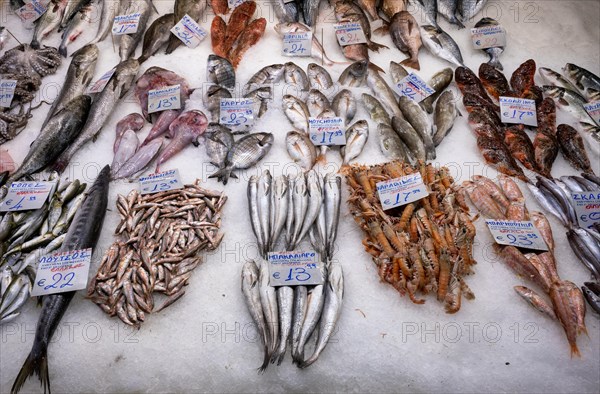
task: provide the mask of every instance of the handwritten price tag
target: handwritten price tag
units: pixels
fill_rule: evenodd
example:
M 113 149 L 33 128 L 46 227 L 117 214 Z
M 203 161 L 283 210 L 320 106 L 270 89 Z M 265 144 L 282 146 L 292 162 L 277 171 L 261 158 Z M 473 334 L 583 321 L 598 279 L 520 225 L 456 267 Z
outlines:
M 402 206 L 421 199 L 428 196 L 429 192 L 422 179 L 421 175 L 419 172 L 402 177 L 393 179 L 386 181 L 378 182 L 376 186 L 380 201 L 384 210 L 386 210 L 400 206 Z
M 184 187 L 177 169 L 176 169 L 154 174 L 139 178 L 140 188 L 142 195 L 171 190 L 180 189 Z
M 395 86 L 395 90 L 398 95 L 405 96 L 416 102 L 420 102 L 434 93 L 435 93 L 435 90 L 429 86 L 418 75 L 411 73 L 399 82 Z
M 112 31 L 113 35 L 119 35 L 132 34 L 137 32 L 141 13 L 135 13 L 127 15 L 121 15 L 115 16 L 113 23 Z
M 340 117 L 326 118 L 317 118 L 309 117 L 309 132 L 310 138 L 314 145 L 345 145 L 346 141 L 344 124 L 344 120 Z
M 496 243 L 499 244 L 538 250 L 547 251 L 548 247 L 542 237 L 539 231 L 531 221 L 492 220 L 486 220 L 486 223 Z
M 587 104 L 584 104 L 584 108 L 586 111 L 598 126 L 600 126 L 600 101 L 594 101 Z
M 572 200 L 577 216 L 580 227 L 585 228 L 591 228 L 596 223 L 600 223 L 600 190 L 593 192 L 588 192 L 572 193 L 571 196 Z
M 506 34 L 504 29 L 500 26 L 487 26 L 489 27 L 473 28 L 471 30 L 471 36 L 473 44 L 475 49 L 483 49 L 495 47 L 502 47 L 506 46 Z
M 340 46 L 345 46 L 354 44 L 358 44 L 367 43 L 366 37 L 359 22 L 348 22 L 346 23 L 334 24 L 334 26 L 336 37 Z
M 106 86 L 115 72 L 116 68 L 113 68 L 105 73 L 96 81 L 88 88 L 86 93 L 90 94 L 93 93 L 97 93 L 103 91 Z
M 537 127 L 536 105 L 534 100 L 500 96 L 501 121 L 504 123 L 521 124 Z
M 285 33 L 283 37 L 283 47 L 282 51 L 283 55 L 288 56 L 311 56 L 312 36 L 312 32 L 302 32 L 298 33 Z
M 152 113 L 167 110 L 175 110 L 181 108 L 181 102 L 180 85 L 178 84 L 159 89 L 149 91 L 148 96 L 148 113 Z
M 9 108 L 12 102 L 14 96 L 14 92 L 17 84 L 17 80 L 6 80 L 2 79 L 0 82 L 0 107 Z
M 186 14 L 170 31 L 183 42 L 187 46 L 191 48 L 195 48 L 199 45 L 201 41 L 205 39 L 208 33 L 200 27 L 190 16 Z
M 0 204 L 0 211 L 4 212 L 9 211 L 17 211 L 37 209 L 41 208 L 51 192 L 52 192 L 56 185 L 56 182 L 13 182 L 11 184 L 6 197 Z
M 58 252 L 40 257 L 37 272 L 31 295 L 32 296 L 39 296 L 74 291 L 86 288 L 92 253 L 92 248 L 63 252 Z
M 47 11 L 47 7 L 49 0 L 40 1 L 36 0 L 32 0 L 14 12 L 25 22 L 34 22 L 39 18 Z
M 321 263 L 317 261 L 317 255 L 314 251 L 302 252 L 292 252 L 270 252 L 268 255 L 270 277 L 269 286 L 280 286 L 311 285 L 318 285 L 324 283 L 321 267 Z
M 251 125 L 254 121 L 254 116 L 253 112 L 254 100 L 249 98 L 221 98 L 220 103 L 220 124 L 232 126 L 242 126 Z

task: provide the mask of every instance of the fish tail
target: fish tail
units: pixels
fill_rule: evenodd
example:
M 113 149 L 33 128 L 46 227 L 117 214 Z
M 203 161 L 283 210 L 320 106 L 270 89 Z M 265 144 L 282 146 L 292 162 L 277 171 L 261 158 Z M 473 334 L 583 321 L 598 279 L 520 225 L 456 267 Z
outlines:
M 302 369 L 306 368 L 313 364 L 317 359 L 318 358 L 318 354 L 315 353 L 315 354 L 308 359 L 298 364 L 298 367 Z
M 374 33 L 378 35 L 384 35 L 388 33 L 389 31 L 389 26 L 385 21 L 381 26 L 374 30 Z
M 576 357 L 582 358 L 581 357 L 581 355 L 576 343 L 574 342 L 572 342 L 571 344 L 570 342 L 571 358 Z
M 173 52 L 174 50 L 178 48 L 181 41 L 179 41 L 179 39 L 173 36 L 169 41 L 169 42 L 165 51 L 165 54 L 169 54 Z
M 260 373 L 264 373 L 264 372 L 267 368 L 270 362 L 271 356 L 268 346 L 265 343 L 264 348 L 264 353 L 263 364 L 258 368 L 258 372 Z
M 458 29 L 462 29 L 466 27 L 465 26 L 458 18 L 455 18 L 453 22 L 452 20 L 451 23 L 457 25 Z
M 385 48 L 385 49 L 389 49 L 390 48 L 385 45 L 381 44 L 371 41 L 368 44 L 368 48 L 373 51 L 378 52 L 380 51 L 378 50 Z
M 15 394 L 19 392 L 27 379 L 35 373 L 39 378 L 44 389 L 44 393 L 50 393 L 50 381 L 48 372 L 47 345 L 44 343 L 38 344 L 36 343 L 28 356 L 19 373 L 11 389 L 11 394 Z
M 371 69 L 382 73 L 385 74 L 385 70 L 382 69 L 382 68 L 375 64 L 371 62 L 369 62 L 368 67 L 371 68 Z
M 66 58 L 67 56 L 67 46 L 65 45 L 60 45 L 58 51 L 61 56 Z
M 489 61 L 487 63 L 497 69 L 501 71 L 503 70 L 503 66 L 502 65 L 497 57 L 491 57 Z
M 137 59 L 137 60 L 140 65 L 145 62 L 148 58 L 148 56 L 143 54 Z
M 216 172 L 209 176 L 209 178 L 217 178 L 222 181 L 224 185 L 226 185 L 230 176 L 232 175 L 231 170 L 230 168 L 226 167 L 224 168 L 216 171 Z
M 418 60 L 418 58 L 414 59 L 412 58 L 408 58 L 399 63 L 401 64 L 400 65 L 412 68 L 418 70 L 420 70 L 420 64 Z

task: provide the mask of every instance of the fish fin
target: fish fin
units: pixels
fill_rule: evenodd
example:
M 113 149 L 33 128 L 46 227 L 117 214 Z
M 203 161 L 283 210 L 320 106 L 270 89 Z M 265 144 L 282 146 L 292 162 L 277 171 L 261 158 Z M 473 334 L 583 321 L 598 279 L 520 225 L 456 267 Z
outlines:
M 383 24 L 383 25 L 374 30 L 374 33 L 381 36 L 386 35 L 388 32 L 389 34 L 389 23 L 388 25 L 385 21 Z
M 230 175 L 230 177 L 234 179 L 238 179 L 238 177 L 235 173 L 231 172 Z
M 457 109 L 456 111 L 457 111 L 458 116 L 464 117 L 463 116 L 463 114 L 461 113 L 462 112 Z
M 385 70 L 382 69 L 382 68 L 375 64 L 371 62 L 368 65 L 369 69 L 370 67 L 371 69 L 382 73 L 385 74 Z
M 408 58 L 399 63 L 401 64 L 400 65 L 412 68 L 418 70 L 420 70 L 420 65 L 418 59 L 417 59 Z
M 35 343 L 31 351 L 21 369 L 11 389 L 11 393 L 15 394 L 19 392 L 27 379 L 35 373 L 39 378 L 44 389 L 44 393 L 50 393 L 50 383 L 48 371 L 47 349 L 47 345 L 43 343 Z
M 236 178 L 238 177 L 231 173 L 232 172 L 231 168 L 227 167 L 226 167 L 216 171 L 216 172 L 209 176 L 209 178 L 216 178 L 220 181 L 225 185 L 226 185 L 230 176 Z
M 141 55 L 139 55 L 141 56 L 137 58 L 137 60 L 140 65 L 146 61 L 149 57 L 143 54 Z
M 379 52 L 379 50 L 383 48 L 388 49 L 390 48 L 385 45 L 381 44 L 371 41 L 369 41 L 368 46 L 369 50 L 376 51 L 374 52 Z
M 581 358 L 581 355 L 576 343 L 570 343 L 571 357 L 571 358 L 576 357 Z
M 258 373 L 264 373 L 264 372 L 266 369 L 268 367 L 271 356 L 269 353 L 269 351 L 267 345 L 264 345 L 264 355 L 263 364 L 258 369 Z

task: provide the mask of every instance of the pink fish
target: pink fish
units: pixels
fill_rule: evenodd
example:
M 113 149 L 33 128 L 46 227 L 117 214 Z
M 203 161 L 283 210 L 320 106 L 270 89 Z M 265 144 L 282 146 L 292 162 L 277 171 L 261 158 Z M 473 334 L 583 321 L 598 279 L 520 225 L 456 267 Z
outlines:
M 145 123 L 144 119 L 141 114 L 136 113 L 132 113 L 127 115 L 118 122 L 116 126 L 116 136 L 113 148 L 113 152 L 116 153 L 124 133 L 129 130 L 136 132 L 142 129 Z
M 112 179 L 114 180 L 129 177 L 143 170 L 156 156 L 162 146 L 163 138 L 158 138 L 143 146 L 126 162 L 116 171 L 112 171 Z
M 0 149 L 0 173 L 8 171 L 9 173 L 13 173 L 15 170 L 15 164 L 8 150 L 4 149 Z
M 203 112 L 196 110 L 191 110 L 181 114 L 178 118 L 173 121 L 169 127 L 169 131 L 173 138 L 171 142 L 162 150 L 157 161 L 156 172 L 159 172 L 160 165 L 175 155 L 191 143 L 197 146 L 198 144 L 198 139 L 205 131 L 208 124 L 208 120 Z
M 124 132 L 122 136 L 121 141 L 115 153 L 111 167 L 111 170 L 115 173 L 131 158 L 133 157 L 137 150 L 139 146 L 139 140 L 134 130 L 129 129 Z

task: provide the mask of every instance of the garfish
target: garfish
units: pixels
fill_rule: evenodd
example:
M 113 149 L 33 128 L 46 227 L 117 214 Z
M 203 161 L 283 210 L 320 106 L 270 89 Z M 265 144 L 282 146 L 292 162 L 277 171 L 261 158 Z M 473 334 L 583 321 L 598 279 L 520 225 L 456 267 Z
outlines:
M 226 166 L 210 176 L 210 178 L 217 177 L 221 177 L 224 184 L 226 184 L 230 176 L 234 178 L 238 178 L 232 171 L 239 169 L 246 169 L 252 167 L 268 153 L 273 143 L 274 138 L 272 133 L 255 133 L 244 136 L 237 141 L 229 152 L 227 157 Z
M 325 95 L 319 90 L 315 89 L 311 89 L 308 93 L 308 98 L 306 102 L 306 105 L 308 109 L 310 117 L 316 117 L 320 114 L 325 110 L 331 108 L 331 104 Z
M 562 69 L 568 79 L 579 91 L 586 98 L 591 101 L 600 99 L 600 77 L 597 75 L 581 67 L 571 63 L 567 63 Z
M 86 123 L 76 140 L 63 152 L 57 160 L 54 166 L 55 171 L 62 172 L 66 167 L 76 152 L 83 146 L 91 140 L 95 141 L 96 137 L 111 114 L 119 99 L 125 95 L 131 86 L 136 76 L 139 69 L 139 62 L 135 59 L 130 59 L 118 64 L 114 73 L 110 79 L 104 90 L 97 95 L 90 109 Z
M 391 119 L 389 115 L 381 103 L 374 97 L 364 92 L 361 97 L 363 104 L 369 113 L 370 118 L 377 124 L 382 124 L 391 125 Z
M 286 136 L 286 148 L 289 155 L 296 164 L 297 164 L 305 171 L 311 170 L 316 161 L 317 153 L 315 147 L 306 133 L 295 131 L 289 131 Z
M 410 157 L 407 151 L 408 149 L 398 135 L 391 126 L 385 123 L 379 123 L 377 126 L 379 143 L 380 149 L 387 159 L 406 161 L 404 162 L 411 162 Z
M 428 160 L 432 160 L 436 158 L 435 147 L 432 137 L 432 125 L 425 111 L 414 101 L 402 95 L 399 100 L 399 107 L 404 117 L 418 134 L 423 141 L 426 151 L 426 156 Z
M 105 0 L 101 2 L 102 6 L 101 5 L 102 9 L 100 17 L 100 22 L 98 26 L 98 30 L 95 38 L 90 41 L 90 44 L 96 44 L 104 40 L 108 35 L 111 30 L 115 17 L 119 9 L 120 1 L 116 0 Z
M 131 113 L 122 118 L 116 125 L 116 131 L 115 141 L 113 147 L 113 152 L 116 152 L 123 134 L 128 130 L 132 130 L 136 132 L 142 129 L 145 123 L 144 119 L 141 114 L 135 113 Z
M 367 71 L 367 76 L 366 80 L 367 84 L 377 98 L 386 109 L 391 116 L 398 117 L 404 117 L 396 102 L 395 94 L 384 79 L 381 76 L 378 71 L 369 67 Z
M 251 260 L 246 262 L 242 268 L 241 281 L 241 287 L 248 310 L 252 318 L 256 325 L 258 333 L 264 345 L 264 355 L 263 364 L 260 369 L 263 370 L 268 366 L 269 356 L 269 350 L 267 347 L 268 341 L 266 325 L 261 303 L 259 279 L 260 277 L 259 269 L 254 261 Z
M 344 290 L 344 286 L 343 273 L 341 264 L 332 264 L 325 289 L 325 298 L 319 326 L 318 336 L 313 354 L 307 359 L 300 364 L 300 368 L 306 368 L 315 362 L 326 346 L 328 342 L 335 332 L 335 328 L 341 312 Z
M 313 89 L 318 89 L 322 91 L 326 91 L 333 87 L 334 83 L 329 73 L 326 69 L 319 65 L 315 63 L 310 63 L 307 67 L 307 75 L 309 82 L 310 87 Z
M 228 59 L 213 54 L 209 54 L 207 62 L 207 79 L 208 81 L 229 89 L 233 89 L 235 86 L 235 71 L 231 63 Z
M 450 132 L 454 124 L 456 117 L 460 114 L 456 107 L 456 99 L 452 91 L 449 90 L 442 93 L 436 103 L 434 116 L 433 135 L 432 139 L 435 146 L 438 146 L 446 135 Z
M 408 149 L 408 152 L 417 160 L 426 161 L 426 154 L 427 156 L 425 145 L 419 134 L 414 129 L 408 121 L 401 117 L 395 116 L 392 119 L 392 126 L 394 130 Z
M 35 49 L 39 48 L 41 40 L 45 38 L 58 26 L 59 26 L 66 7 L 69 0 L 52 0 L 48 5 L 47 10 L 36 23 L 32 40 L 30 46 Z M 0 31 L 4 31 L 3 26 Z
M 78 38 L 92 21 L 91 17 L 94 5 L 99 0 L 92 0 L 90 3 L 80 9 L 76 15 L 71 19 L 66 29 L 63 31 L 61 44 L 58 49 L 59 54 L 67 58 L 67 46 Z
M 283 109 L 284 113 L 291 123 L 294 128 L 307 134 L 308 134 L 308 120 L 310 113 L 306 104 L 298 98 L 291 95 L 285 95 L 283 98 Z
M 11 389 L 12 393 L 18 393 L 28 377 L 35 373 L 39 377 L 44 388 L 44 392 L 50 392 L 50 381 L 48 369 L 48 362 L 47 349 L 55 331 L 75 294 L 75 291 L 47 295 L 42 298 L 42 310 L 37 325 L 33 347 L 18 375 Z M 81 207 L 77 212 L 70 226 L 60 251 L 70 251 L 95 247 L 100 235 L 107 207 L 110 166 L 105 166 L 100 172 L 94 183 L 88 191 L 87 196 Z
M 119 55 L 122 62 L 129 59 L 133 56 L 140 41 L 142 40 L 150 14 L 152 10 L 152 0 L 123 0 L 120 5 L 119 15 L 128 15 L 136 13 L 140 13 L 137 31 L 134 33 L 119 35 L 116 40 L 119 44 Z M 182 42 L 173 35 L 172 38 L 176 38 L 178 42 Z
M 149 27 L 144 34 L 142 49 L 142 53 L 138 60 L 140 64 L 144 62 L 153 55 L 170 40 L 172 34 L 171 30 L 175 24 L 175 17 L 173 13 L 168 13 L 157 18 Z
M 460 49 L 455 41 L 445 32 L 441 29 L 431 25 L 421 26 L 421 38 L 424 45 L 433 55 L 445 60 L 458 66 L 463 66 L 463 58 Z
M 353 95 L 352 92 L 347 89 L 342 89 L 333 99 L 331 104 L 331 108 L 334 112 L 336 116 L 341 117 L 346 125 L 353 119 L 356 113 L 357 107 L 356 100 Z
M 43 169 L 50 164 L 78 137 L 82 127 L 85 123 L 91 106 L 91 99 L 89 96 L 81 95 L 72 100 L 54 115 L 41 130 L 39 137 L 35 139 L 29 148 L 29 151 L 22 164 L 11 176 L 7 183 L 17 180 L 23 177 L 37 172 Z
M 203 112 L 196 110 L 192 110 L 181 113 L 169 126 L 169 135 L 173 136 L 170 142 L 161 152 L 157 160 L 156 169 L 157 174 L 160 170 L 160 165 L 179 152 L 191 143 L 197 146 L 199 137 L 205 132 L 208 124 L 208 120 Z
M 460 29 L 466 27 L 458 20 L 457 15 L 458 9 L 457 11 L 459 0 L 437 0 L 438 6 L 437 8 L 440 15 L 446 19 L 450 23 L 456 25 Z
M 241 33 L 235 44 L 228 53 L 228 57 L 231 61 L 235 69 L 239 64 L 243 56 L 248 49 L 259 41 L 262 37 L 265 31 L 266 25 L 266 18 L 258 18 L 248 24 Z
M 174 23 L 177 24 L 186 14 L 195 21 L 199 22 L 207 6 L 207 0 L 175 0 L 174 9 Z M 182 44 L 182 42 L 176 35 L 170 35 L 165 53 L 170 54 Z
M 574 167 L 588 173 L 594 173 L 591 167 L 589 159 L 586 152 L 582 138 L 574 128 L 566 124 L 562 124 L 557 127 L 557 137 L 561 151 L 566 160 Z
M 368 139 L 369 131 L 368 123 L 364 120 L 360 120 L 356 122 L 346 130 L 346 145 L 342 147 L 341 152 L 343 159 L 343 164 L 348 165 L 350 161 L 359 156 L 364 148 Z
M 273 65 L 266 66 L 261 69 L 252 76 L 244 86 L 242 93 L 245 94 L 256 89 L 260 87 L 278 82 L 283 76 L 284 70 L 284 64 L 271 64 Z
M 224 167 L 226 158 L 229 151 L 232 147 L 234 143 L 234 138 L 230 129 L 218 123 L 209 123 L 205 136 L 205 142 L 206 152 L 212 164 L 216 166 L 220 169 Z
M 436 100 L 449 85 L 452 81 L 454 74 L 452 68 L 445 68 L 432 76 L 427 83 L 428 87 L 429 86 L 436 91 L 418 104 L 429 114 L 433 113 L 433 104 Z
M 120 169 L 122 165 L 126 163 L 136 152 L 139 146 L 140 142 L 134 130 L 128 129 L 121 135 L 120 142 L 116 151 L 115 152 L 111 166 L 111 170 L 116 172 Z
M 394 44 L 400 51 L 408 55 L 408 59 L 403 60 L 400 64 L 420 71 L 420 66 L 418 58 L 418 53 L 421 46 L 422 45 L 420 32 L 415 18 L 407 11 L 402 11 L 393 16 L 389 28 L 391 37 Z
M 161 137 L 151 141 L 147 144 L 140 147 L 134 155 L 121 166 L 118 171 L 112 171 L 111 176 L 113 180 L 127 178 L 143 170 L 157 155 L 163 144 L 163 138 Z
M 367 74 L 367 71 L 369 64 L 368 60 L 360 60 L 353 63 L 346 68 L 340 75 L 338 81 L 340 85 L 347 87 L 358 87 L 362 86 L 365 82 Z
M 489 60 L 487 64 L 499 70 L 503 70 L 503 67 L 499 60 L 499 56 L 504 52 L 504 46 L 496 46 L 493 47 L 482 49 L 489 56 Z M 474 27 L 477 28 L 487 27 L 498 26 L 499 24 L 494 18 L 484 17 L 477 22 Z
M 72 54 L 72 59 L 64 81 L 61 90 L 53 102 L 42 125 L 42 129 L 54 114 L 58 112 L 67 104 L 72 100 L 83 93 L 93 77 L 99 55 L 99 50 L 95 44 L 88 44 Z

